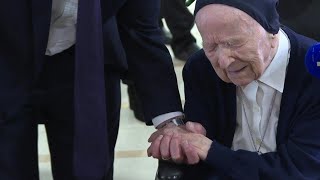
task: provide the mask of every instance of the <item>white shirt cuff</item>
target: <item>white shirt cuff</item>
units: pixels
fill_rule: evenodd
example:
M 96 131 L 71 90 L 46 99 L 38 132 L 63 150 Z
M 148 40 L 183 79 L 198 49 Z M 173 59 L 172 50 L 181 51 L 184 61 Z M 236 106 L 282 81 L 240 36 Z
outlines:
M 154 127 L 156 127 L 163 122 L 174 117 L 180 116 L 184 114 L 183 113 L 179 111 L 175 112 L 172 112 L 164 114 L 157 116 L 154 118 L 152 120 Z

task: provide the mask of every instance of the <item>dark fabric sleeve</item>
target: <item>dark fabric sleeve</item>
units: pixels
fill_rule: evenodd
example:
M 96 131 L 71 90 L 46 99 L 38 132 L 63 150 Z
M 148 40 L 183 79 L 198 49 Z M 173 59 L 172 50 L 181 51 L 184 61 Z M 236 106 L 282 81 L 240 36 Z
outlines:
M 150 120 L 156 116 L 169 112 L 182 111 L 181 103 L 177 83 L 176 77 L 171 57 L 167 49 L 162 41 L 161 33 L 158 22 L 159 18 L 160 4 L 159 0 L 137 0 L 133 1 L 127 1 L 125 5 L 120 10 L 117 16 L 117 19 L 122 43 L 124 47 L 128 64 L 128 78 L 133 81 L 139 96 L 141 98 L 145 114 L 145 118 L 148 124 L 151 124 Z
M 207 101 L 210 99 L 214 99 L 214 92 L 210 93 L 211 90 L 214 89 L 213 85 L 216 82 L 212 79 L 207 78 L 207 76 L 213 76 L 214 72 L 209 61 L 205 58 L 203 50 L 201 50 L 190 57 L 188 61 L 185 65 L 183 70 L 183 74 L 185 97 L 185 102 L 184 106 L 185 114 L 187 120 L 197 122 L 203 125 L 207 130 L 207 134 L 211 134 L 212 128 L 208 127 L 212 124 L 207 123 L 209 121 L 208 117 L 212 117 L 213 109 L 209 109 L 212 107 L 212 101 Z
M 208 117 L 210 117 L 209 113 L 210 111 L 206 108 L 208 107 L 204 96 L 201 95 L 200 87 L 198 86 L 193 86 L 191 81 L 192 77 L 191 78 L 192 73 L 186 65 L 183 70 L 183 75 L 185 95 L 186 99 L 185 102 L 184 109 L 188 109 L 185 111 L 187 119 L 191 121 L 195 121 L 201 124 L 205 124 L 205 123 L 201 121 L 204 120 Z M 189 97 L 197 97 L 195 98 L 187 98 Z
M 277 152 L 267 153 L 259 156 L 258 153 L 241 150 L 233 151 L 217 142 L 213 142 L 207 158 L 205 162 L 212 167 L 234 179 L 252 179 L 256 180 L 261 179 L 320 179 L 320 133 L 319 129 L 320 125 L 320 114 L 319 81 L 308 87 L 301 93 L 299 99 L 294 103 L 297 103 L 295 112 L 285 112 L 288 113 L 293 113 L 291 121 L 286 128 L 288 128 L 288 136 L 284 142 L 277 145 Z

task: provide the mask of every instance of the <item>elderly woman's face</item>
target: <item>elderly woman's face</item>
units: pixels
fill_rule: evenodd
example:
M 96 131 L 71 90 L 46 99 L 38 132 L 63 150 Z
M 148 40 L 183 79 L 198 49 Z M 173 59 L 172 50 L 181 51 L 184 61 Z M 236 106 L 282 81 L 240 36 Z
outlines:
M 240 86 L 246 85 L 260 77 L 268 66 L 274 56 L 277 42 L 273 36 L 265 31 L 257 22 L 248 15 L 237 9 L 222 5 L 207 5 L 198 12 L 196 18 L 196 23 L 203 40 L 203 48 L 214 69 L 219 77 L 224 81 L 233 83 Z

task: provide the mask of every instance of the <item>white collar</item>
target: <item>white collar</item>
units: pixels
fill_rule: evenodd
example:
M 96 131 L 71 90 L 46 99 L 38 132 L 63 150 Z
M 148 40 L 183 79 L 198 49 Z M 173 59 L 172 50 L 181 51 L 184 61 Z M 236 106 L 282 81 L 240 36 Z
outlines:
M 290 55 L 290 43 L 289 39 L 285 33 L 282 29 L 280 29 L 279 34 L 279 44 L 278 49 L 275 56 L 271 62 L 270 64 L 262 75 L 258 80 L 259 81 L 273 88 L 282 93 L 283 93 L 285 79 L 287 66 L 289 61 Z

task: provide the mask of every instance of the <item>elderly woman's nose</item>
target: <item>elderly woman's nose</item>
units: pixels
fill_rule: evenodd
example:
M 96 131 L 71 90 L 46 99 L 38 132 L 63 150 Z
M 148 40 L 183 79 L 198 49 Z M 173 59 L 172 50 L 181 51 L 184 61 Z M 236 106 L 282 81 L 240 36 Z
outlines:
M 221 49 L 216 53 L 216 58 L 217 64 L 220 68 L 225 69 L 234 61 L 233 58 L 230 57 L 230 53 L 229 50 Z

